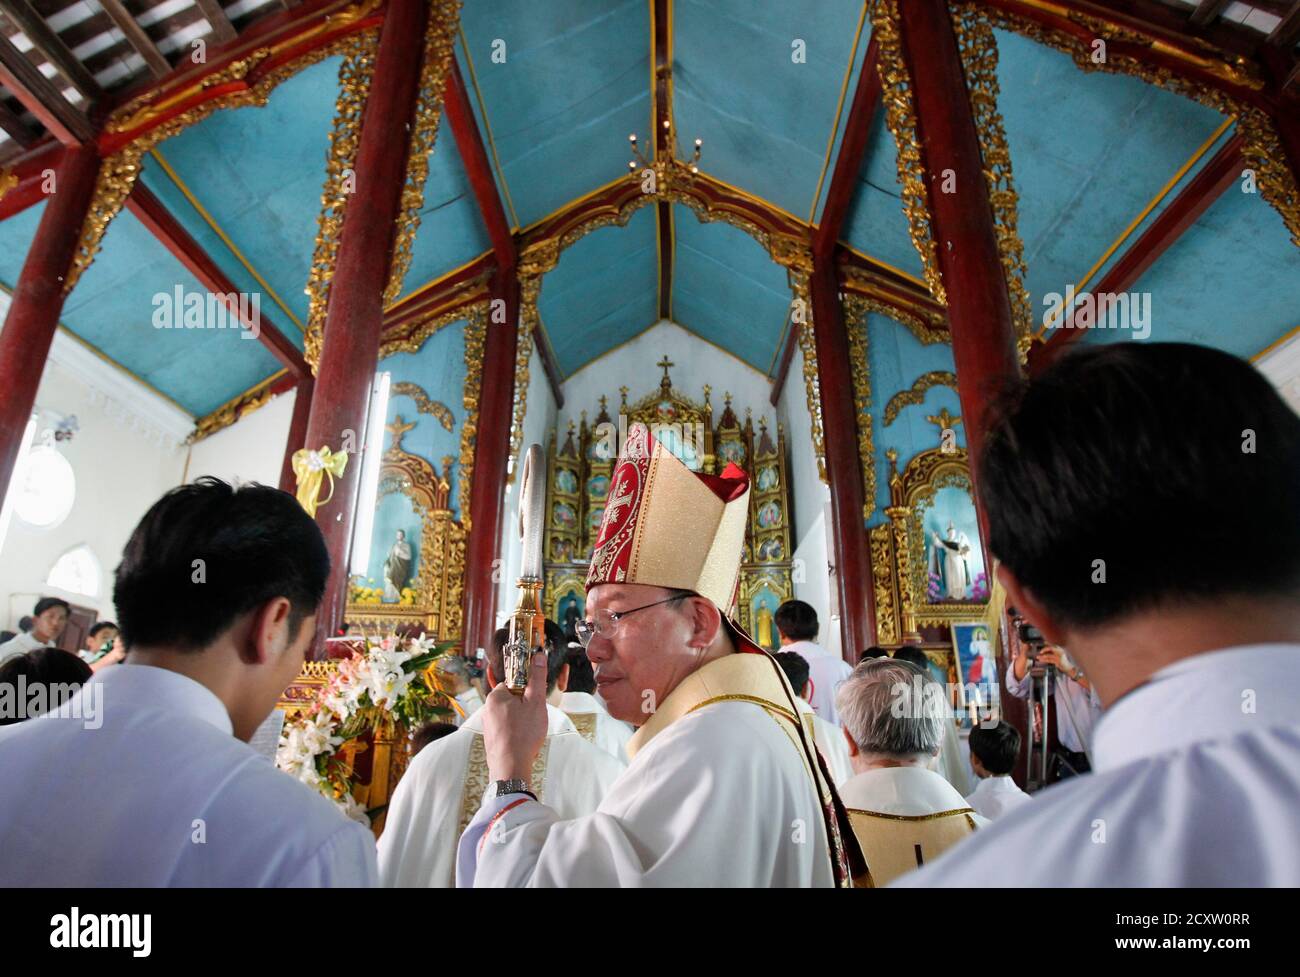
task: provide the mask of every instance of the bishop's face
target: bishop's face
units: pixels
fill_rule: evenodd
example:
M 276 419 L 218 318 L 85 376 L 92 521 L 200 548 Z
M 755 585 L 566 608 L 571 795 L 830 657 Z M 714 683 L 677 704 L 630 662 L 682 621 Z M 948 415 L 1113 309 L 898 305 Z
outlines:
M 587 647 L 587 655 L 593 666 L 598 691 L 613 717 L 639 726 L 643 724 L 678 684 L 699 666 L 703 649 L 688 644 L 695 632 L 686 602 L 646 607 L 671 596 L 672 590 L 648 585 L 607 583 L 595 586 L 587 593 L 587 617 L 604 624 L 606 612 L 620 613 L 645 608 L 620 618 L 614 624 L 612 632 L 593 635 Z

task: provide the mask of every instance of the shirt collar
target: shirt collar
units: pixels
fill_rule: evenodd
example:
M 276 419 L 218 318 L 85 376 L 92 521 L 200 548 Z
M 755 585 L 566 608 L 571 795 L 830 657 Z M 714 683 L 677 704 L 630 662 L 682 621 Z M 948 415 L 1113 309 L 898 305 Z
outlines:
M 1175 751 L 1199 742 L 1224 739 L 1243 732 L 1297 723 L 1293 705 L 1300 697 L 1300 644 L 1279 643 L 1228 648 L 1190 656 L 1162 669 L 1111 705 L 1094 729 L 1093 766 L 1098 772 L 1113 769 L 1142 758 Z
M 113 696 L 119 696 L 136 704 L 144 702 L 160 710 L 194 717 L 206 722 L 227 734 L 233 735 L 233 725 L 225 705 L 210 689 L 193 679 L 169 669 L 152 666 L 121 663 L 98 672 L 90 681 L 104 684 L 106 701 L 110 701 Z

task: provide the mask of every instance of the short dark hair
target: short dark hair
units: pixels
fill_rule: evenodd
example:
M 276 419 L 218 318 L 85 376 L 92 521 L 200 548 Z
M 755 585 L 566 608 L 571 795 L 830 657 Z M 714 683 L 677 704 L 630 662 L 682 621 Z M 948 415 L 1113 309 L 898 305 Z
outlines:
M 806 659 L 796 652 L 777 652 L 773 656 L 785 673 L 795 693 L 801 695 L 809 680 L 810 674 L 810 667 Z
M 411 734 L 412 750 L 412 756 L 419 753 L 425 746 L 455 732 L 458 727 L 452 723 L 437 721 L 424 723 Z
M 971 751 L 989 773 L 998 776 L 1010 774 L 1015 767 L 1021 746 L 1021 735 L 1015 727 L 1004 721 L 999 722 L 987 728 L 983 725 L 977 725 L 971 729 L 969 736 L 969 745 Z
M 888 650 L 880 646 L 873 645 L 864 650 L 861 654 L 859 660 L 866 660 L 884 657 L 889 657 Z
M 114 622 L 108 621 L 101 621 L 91 626 L 88 632 L 88 637 L 93 638 L 98 634 L 105 630 L 110 629 L 118 630 L 117 626 Z
M 818 617 L 813 607 L 807 603 L 799 600 L 789 600 L 780 605 L 775 614 L 775 623 L 781 635 L 792 640 L 812 640 L 817 637 L 819 630 Z
M 71 606 L 67 601 L 57 597 L 42 597 L 37 602 L 34 608 L 33 616 L 38 617 L 46 611 L 55 607 L 62 607 L 66 612 L 71 613 Z
M 903 646 L 895 650 L 893 656 L 894 660 L 905 661 L 920 669 L 925 674 L 930 674 L 929 659 L 921 649 L 914 646 Z
M 20 676 L 25 676 L 25 686 L 31 687 L 36 685 L 53 686 L 80 686 L 90 679 L 93 673 L 89 665 L 77 655 L 58 648 L 46 647 L 32 650 L 20 655 L 12 656 L 0 665 L 0 686 L 8 685 L 16 688 Z M 0 715 L 0 726 L 14 724 L 27 717 L 18 715 L 8 716 Z M 49 703 L 49 712 L 61 705 L 62 701 Z M 17 702 L 16 690 L 13 701 Z
M 547 657 L 547 690 L 548 694 L 554 690 L 562 668 L 567 663 L 568 645 L 563 632 L 556 623 L 547 618 L 545 622 L 545 633 Z M 509 626 L 500 628 L 495 632 L 492 646 L 488 652 L 488 664 L 495 682 L 504 682 L 504 647 L 509 641 Z
M 1049 367 L 1039 378 L 1014 383 L 996 402 L 975 480 L 989 523 L 989 548 L 1053 617 L 1068 625 L 1089 628 L 1157 606 L 1208 602 L 1229 595 L 1290 596 L 1300 587 L 1300 506 L 1296 506 L 1296 486 L 1300 484 L 1300 418 L 1256 369 L 1226 352 L 1189 344 L 1127 342 L 1076 349 Z M 1104 585 L 1094 581 L 1104 568 Z
M 257 484 L 234 487 L 216 478 L 205 477 L 170 491 L 151 507 L 129 538 L 116 573 L 114 595 L 123 640 L 130 646 L 170 645 L 189 651 L 206 647 L 243 614 L 278 596 L 291 601 L 291 630 L 295 637 L 303 619 L 318 608 L 329 575 L 330 561 L 320 530 L 291 494 Z
M 567 661 L 570 669 L 567 691 L 587 693 L 594 693 L 596 689 L 594 670 L 584 648 L 579 643 L 569 642 L 568 647 Z

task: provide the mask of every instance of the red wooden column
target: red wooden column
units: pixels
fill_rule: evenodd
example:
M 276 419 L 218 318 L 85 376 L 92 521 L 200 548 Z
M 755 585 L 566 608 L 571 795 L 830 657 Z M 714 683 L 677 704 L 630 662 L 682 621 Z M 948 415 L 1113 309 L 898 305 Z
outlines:
M 902 51 L 908 63 L 928 181 L 933 234 L 937 244 L 939 270 L 947 295 L 951 337 L 965 432 L 975 478 L 984 430 L 983 414 L 989 398 L 1003 381 L 1019 374 L 1011 305 L 999 253 L 978 137 L 952 22 L 946 0 L 907 0 L 899 4 Z M 955 172 L 957 191 L 948 195 L 939 190 L 945 169 Z
M 428 7 L 422 0 L 390 0 L 381 32 L 355 160 L 356 189 L 345 211 L 323 330 L 322 345 L 305 438 L 306 447 L 340 449 L 345 439 L 362 448 L 383 320 L 383 294 L 390 270 L 395 224 L 405 177 L 407 151 L 418 91 Z M 349 548 L 354 525 L 362 457 L 350 457 L 344 477 L 335 481 L 333 498 L 316 513 L 333 565 L 317 620 L 320 635 L 333 635 L 341 621 L 347 594 Z M 382 450 L 380 445 L 366 445 L 365 450 Z
M 470 500 L 461 500 L 462 507 L 468 506 L 471 521 L 467 548 L 463 648 L 470 657 L 480 648 L 488 649 L 495 629 L 495 603 L 500 573 L 517 573 L 517 568 L 496 566 L 502 536 L 504 499 L 513 411 L 513 392 L 520 295 L 518 280 L 513 270 L 498 270 L 494 276 L 492 290 L 493 308 L 500 308 L 498 300 L 504 303 L 505 316 L 489 315 L 485 343 L 478 423 Z
M 839 599 L 842 657 L 855 664 L 862 651 L 875 643 L 876 631 L 873 582 L 864 519 L 864 491 L 858 448 L 857 422 L 850 353 L 833 263 L 829 259 L 815 258 L 810 287 L 823 427 L 825 462 L 832 507 L 832 556 L 836 569 L 835 581 Z
M 279 485 L 280 489 L 292 493 L 296 491 L 296 478 L 292 464 L 292 459 L 295 452 L 305 446 L 315 384 L 313 378 L 309 375 L 297 382 L 293 411 L 282 466 Z
M 77 147 L 66 150 L 56 172 L 56 187 L 47 204 L 22 269 L 0 337 L 0 463 L 0 500 L 6 495 L 64 302 L 63 286 L 72 263 L 95 187 L 100 161 L 93 148 Z

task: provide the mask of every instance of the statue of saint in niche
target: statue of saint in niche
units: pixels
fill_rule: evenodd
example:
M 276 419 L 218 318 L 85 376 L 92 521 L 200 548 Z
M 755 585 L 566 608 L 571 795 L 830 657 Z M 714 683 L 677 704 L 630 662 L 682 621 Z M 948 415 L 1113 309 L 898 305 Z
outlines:
M 409 582 L 412 560 L 412 552 L 410 544 L 406 541 L 404 531 L 399 529 L 396 533 L 396 539 L 388 554 L 384 564 L 384 573 L 385 587 L 384 598 L 386 602 L 396 602 L 401 600 L 401 591 Z

